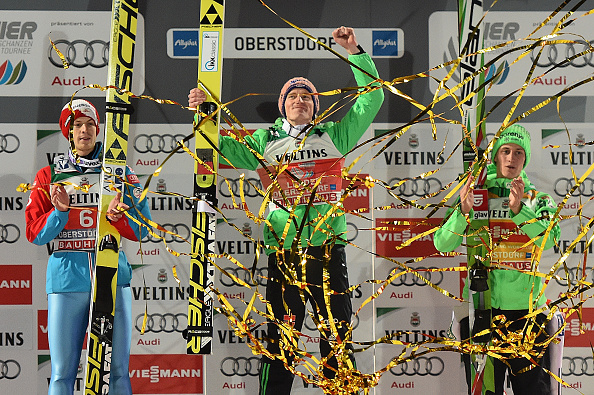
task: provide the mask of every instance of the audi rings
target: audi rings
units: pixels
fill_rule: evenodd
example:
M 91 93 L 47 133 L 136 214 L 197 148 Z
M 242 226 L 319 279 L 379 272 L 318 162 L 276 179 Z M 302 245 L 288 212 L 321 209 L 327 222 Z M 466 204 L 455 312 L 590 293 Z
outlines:
M 582 279 L 584 276 L 583 272 L 580 268 L 576 267 L 568 268 L 567 273 L 564 267 L 559 267 L 555 273 L 556 278 L 555 279 L 558 284 L 562 286 L 566 286 L 570 285 L 573 286 L 577 285 L 577 278 Z M 592 281 L 593 277 L 593 273 L 591 269 L 590 269 L 584 279 L 587 281 Z
M 78 40 L 70 41 L 61 39 L 54 42 L 54 44 L 63 55 L 71 66 L 78 68 L 89 66 L 96 68 L 101 68 L 108 65 L 109 55 L 109 43 L 102 40 L 91 40 L 93 41 Z M 52 45 L 49 45 L 48 60 L 56 67 L 63 68 L 62 62 Z
M 558 196 L 562 197 L 567 195 L 575 185 L 573 178 L 560 178 L 555 181 L 554 186 L 554 191 Z M 590 178 L 585 178 L 576 190 L 573 191 L 572 196 L 577 196 L 590 197 L 594 196 L 594 179 Z
M 413 197 L 422 197 L 432 193 L 436 193 L 442 188 L 442 184 L 440 180 L 433 177 L 424 179 L 396 178 L 391 179 L 388 184 L 389 186 L 393 186 L 405 179 L 405 181 L 394 190 L 397 195 L 408 198 Z
M 17 378 L 21 372 L 21 367 L 17 360 L 10 359 L 5 361 L 0 359 L 0 379 L 7 379 L 9 380 Z
M 580 40 L 574 43 L 560 44 L 555 44 L 547 45 L 543 51 L 536 65 L 540 67 L 549 67 L 555 65 L 562 67 L 566 67 L 571 66 L 579 68 L 587 66 L 594 67 L 594 54 L 590 52 L 585 54 L 581 57 L 572 59 L 571 61 L 561 65 L 563 61 L 574 56 L 579 53 L 589 50 L 594 41 L 587 42 Z M 536 54 L 540 51 L 540 47 L 536 47 L 531 54 L 531 59 L 533 63 L 536 58 Z
M 423 376 L 438 376 L 445 370 L 445 362 L 440 358 L 435 356 L 433 357 L 417 357 L 410 361 L 407 361 L 390 368 L 391 373 L 396 376 L 403 376 L 401 375 L 410 376 L 416 375 Z
M 187 315 L 184 313 L 176 313 L 178 314 L 168 313 L 163 314 L 156 313 L 147 315 L 147 317 L 145 332 L 160 333 L 162 332 L 167 333 L 179 332 L 180 333 L 187 328 Z M 136 317 L 135 324 L 135 328 L 141 333 L 144 314 L 141 314 Z
M 348 242 L 352 242 L 357 238 L 358 234 L 359 233 L 358 228 L 354 223 L 348 222 L 346 223 L 347 227 L 347 234 L 346 232 Z
M 427 268 L 420 266 L 414 269 L 417 272 L 418 276 L 410 272 L 401 275 L 394 280 L 390 285 L 397 286 L 403 285 L 406 286 L 424 286 L 429 285 L 419 277 L 420 276 L 424 277 L 427 281 L 434 285 L 438 285 L 442 283 L 444 276 L 443 272 L 439 271 L 430 271 L 438 268 L 436 267 L 429 267 Z
M 19 240 L 20 236 L 20 229 L 14 224 L 6 224 L 4 225 L 0 224 L 0 243 L 5 243 L 12 244 Z
M 594 361 L 593 357 L 568 357 L 564 356 L 562 362 L 562 376 L 567 376 L 571 375 L 576 376 L 594 376 Z
M 140 134 L 135 137 L 133 145 L 135 150 L 140 153 L 170 153 L 178 146 L 177 142 L 184 139 L 185 135 L 179 134 L 172 135 L 170 134 Z M 180 150 L 177 152 L 180 153 L 184 151 Z
M 258 376 L 259 374 L 261 363 L 261 357 L 252 356 L 250 357 L 228 357 L 224 358 L 221 362 L 220 370 L 223 375 L 229 377 L 234 376 L 238 376 L 242 377 L 247 376 Z
M 306 314 L 304 320 L 304 324 L 303 324 L 308 330 L 313 331 L 319 331 L 319 330 L 313 321 L 313 320 L 309 314 Z M 351 325 L 351 329 L 354 330 L 358 327 L 359 323 L 359 316 L 357 315 L 353 312 L 352 315 Z
M 11 134 L 0 134 L 0 153 L 14 153 L 19 149 L 20 145 L 20 140 L 15 134 L 9 133 Z
M 232 193 L 236 197 L 241 197 L 240 188 L 240 179 L 224 179 L 219 182 L 219 192 L 222 197 L 230 198 Z M 261 195 L 256 188 L 256 187 L 261 190 L 262 186 L 260 179 L 254 178 L 249 178 L 243 180 L 243 188 L 244 196 L 249 197 L 257 197 Z M 229 185 L 231 186 L 231 190 L 229 189 Z
M 184 243 L 185 241 L 190 239 L 190 228 L 186 225 L 182 223 L 174 224 L 167 223 L 161 225 L 164 229 L 172 233 L 168 233 L 158 230 L 155 233 L 162 238 L 153 236 L 149 233 L 141 242 L 149 242 L 156 243 L 160 242 L 163 238 L 166 243 L 171 243 L 175 242 L 180 243 Z
M 267 285 L 268 267 L 257 268 L 254 273 L 254 277 L 252 281 L 251 275 L 251 271 L 235 267 L 224 267 L 223 271 L 219 271 L 219 280 L 221 284 L 227 287 L 241 286 L 231 278 L 223 272 L 226 272 L 232 275 L 250 285 L 255 283 L 258 285 L 265 286 Z

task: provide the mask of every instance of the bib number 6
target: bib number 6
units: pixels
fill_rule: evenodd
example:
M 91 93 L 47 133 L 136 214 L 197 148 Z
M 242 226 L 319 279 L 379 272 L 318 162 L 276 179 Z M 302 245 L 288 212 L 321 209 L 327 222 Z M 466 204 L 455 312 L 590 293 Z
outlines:
M 96 216 L 94 211 L 92 210 L 81 210 L 79 216 L 80 225 L 85 228 L 94 227 L 95 225 L 95 218 Z

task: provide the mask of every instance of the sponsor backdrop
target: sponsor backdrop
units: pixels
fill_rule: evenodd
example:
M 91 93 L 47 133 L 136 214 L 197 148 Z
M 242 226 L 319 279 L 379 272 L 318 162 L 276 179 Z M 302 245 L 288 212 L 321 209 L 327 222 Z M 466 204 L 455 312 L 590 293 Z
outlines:
M 50 247 L 33 246 L 25 238 L 24 212 L 28 196 L 15 190 L 20 183 L 32 182 L 36 172 L 68 148 L 56 125 L 60 108 L 76 90 L 88 84 L 105 84 L 111 4 L 105 0 L 64 5 L 54 2 L 39 10 L 36 1 L 4 0 L 0 17 L 0 271 L 0 393 L 46 394 L 51 366 L 47 338 L 47 301 L 45 293 L 45 268 Z M 389 336 L 404 345 L 447 334 L 455 301 L 428 284 L 460 296 L 461 278 L 459 272 L 434 270 L 463 265 L 464 257 L 441 257 L 434 251 L 432 234 L 423 234 L 439 224 L 446 211 L 434 207 L 449 194 L 462 168 L 459 125 L 438 121 L 434 137 L 430 123 L 416 124 L 397 139 L 382 137 L 411 120 L 419 110 L 400 96 L 386 92 L 386 102 L 361 142 L 371 141 L 347 156 L 351 174 L 369 175 L 379 181 L 353 191 L 344 204 L 360 214 L 348 214 L 348 261 L 354 311 L 354 341 L 367 342 Z M 129 142 L 129 162 L 143 183 L 161 165 L 163 170 L 151 179 L 149 190 L 174 194 L 147 194 L 153 218 L 171 233 L 160 232 L 137 243 L 122 245 L 133 265 L 133 330 L 130 375 L 135 394 L 255 394 L 260 360 L 220 313 L 214 316 L 214 354 L 206 356 L 186 356 L 181 332 L 186 326 L 191 204 L 182 196 L 191 194 L 193 161 L 182 152 L 165 161 L 177 141 L 191 132 L 192 114 L 176 106 L 136 100 Z M 349 67 L 254 1 L 227 0 L 223 100 L 228 101 L 247 93 L 261 93 L 232 103 L 230 109 L 249 131 L 266 126 L 277 116 L 277 90 L 290 76 L 305 75 L 322 91 L 354 85 Z M 426 2 L 422 8 L 411 2 L 378 1 L 305 1 L 300 7 L 281 1 L 266 2 L 276 11 L 342 54 L 330 33 L 341 24 L 355 27 L 359 42 L 374 59 L 384 80 L 427 71 L 457 55 L 456 1 Z M 141 3 L 133 86 L 133 92 L 185 103 L 188 89 L 196 84 L 198 1 L 178 1 L 173 7 L 168 2 Z M 594 122 L 591 83 L 566 93 L 558 106 L 548 105 L 522 121 L 532 135 L 532 161 L 526 171 L 535 185 L 561 203 L 576 182 L 594 163 L 592 141 Z M 563 38 L 576 41 L 546 47 L 539 59 L 530 51 L 515 64 L 519 52 L 498 57 L 490 73 L 500 70 L 487 97 L 488 109 L 521 86 L 535 60 L 535 74 L 513 118 L 594 72 L 593 54 L 576 58 L 546 73 L 552 66 L 585 49 L 592 38 L 592 15 L 575 20 Z M 229 255 L 248 268 L 257 260 L 253 288 L 263 293 L 268 271 L 261 241 L 262 228 L 245 213 L 259 211 L 262 200 L 257 191 L 263 187 L 255 172 L 224 168 L 219 183 L 219 206 L 227 220 L 217 224 L 216 252 Z M 562 235 L 558 245 L 545 252 L 539 266 L 546 273 L 566 251 L 572 252 L 548 284 L 547 297 L 554 300 L 582 277 L 581 267 L 593 248 L 586 237 L 576 240 L 592 211 L 590 200 L 594 194 L 594 176 L 589 175 L 560 208 Z M 383 372 L 374 393 L 464 393 L 465 387 L 459 354 L 437 350 Z M 530 42 L 524 40 L 558 5 L 556 1 L 531 0 L 522 2 L 500 1 L 485 19 L 485 45 L 492 46 L 512 41 L 514 49 Z M 594 384 L 594 367 L 590 348 L 594 326 L 594 306 L 587 300 L 581 316 L 570 316 L 566 330 L 563 377 L 570 386 L 583 392 Z M 432 69 L 425 77 L 395 86 L 403 93 L 424 104 L 430 103 L 449 68 Z M 357 354 L 358 368 L 367 374 L 378 371 L 405 350 L 402 345 L 381 344 Z M 217 271 L 215 286 L 240 313 L 253 293 Z M 512 105 L 509 99 L 493 110 L 486 123 L 487 132 L 493 137 Z M 318 357 L 318 339 L 314 323 L 306 319 L 301 346 Z M 216 264 L 242 280 L 250 280 L 250 273 L 224 258 Z M 295 379 L 293 394 L 319 394 L 323 391 L 304 380 Z M 78 94 L 103 107 L 105 94 L 97 89 L 86 89 Z M 449 98 L 434 108 L 446 118 L 459 119 Z M 72 65 L 66 71 L 51 46 L 50 37 Z M 82 363 L 74 393 L 84 393 Z M 324 108 L 335 102 L 337 96 L 320 98 Z M 548 35 L 554 21 L 531 37 Z M 265 325 L 253 331 L 257 338 L 266 337 Z M 144 335 L 140 333 L 144 311 L 149 315 Z M 486 54 L 488 61 L 505 52 L 501 49 Z M 586 281 L 593 281 L 592 270 L 586 265 Z M 340 110 L 330 118 L 338 120 L 345 111 Z

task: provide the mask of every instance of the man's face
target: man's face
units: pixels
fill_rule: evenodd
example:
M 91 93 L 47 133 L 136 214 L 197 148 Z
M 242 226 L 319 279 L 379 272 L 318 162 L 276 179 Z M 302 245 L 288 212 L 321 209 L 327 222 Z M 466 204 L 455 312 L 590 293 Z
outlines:
M 497 169 L 497 178 L 504 178 L 513 179 L 517 177 L 521 174 L 526 157 L 524 149 L 515 143 L 509 143 L 507 144 L 503 144 L 499 149 L 496 156 L 495 161 Z
M 92 152 L 95 146 L 97 134 L 96 126 L 93 120 L 90 117 L 82 116 L 76 119 L 73 124 L 73 135 L 74 145 L 79 155 L 84 156 Z
M 286 119 L 294 126 L 306 124 L 310 122 L 313 118 L 314 104 L 313 98 L 309 92 L 309 91 L 303 88 L 296 88 L 291 90 L 287 96 L 285 103 L 285 107 Z

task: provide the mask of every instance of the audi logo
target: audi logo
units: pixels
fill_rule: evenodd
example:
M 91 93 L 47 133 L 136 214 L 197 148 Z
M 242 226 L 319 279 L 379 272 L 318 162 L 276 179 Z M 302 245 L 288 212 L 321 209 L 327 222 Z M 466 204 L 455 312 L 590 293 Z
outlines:
M 424 376 L 439 376 L 444 370 L 445 366 L 444 361 L 440 358 L 435 356 L 433 357 L 417 357 L 410 361 L 407 361 L 390 368 L 391 373 L 396 376 L 411 376 L 415 375 Z
M 574 179 L 570 178 L 560 178 L 555 181 L 554 187 L 554 191 L 558 196 L 562 197 L 567 195 L 574 186 Z M 590 197 L 594 196 L 594 179 L 590 178 L 586 178 L 579 186 L 576 190 L 573 191 L 572 196 L 579 196 Z
M 438 191 L 442 188 L 442 184 L 439 179 L 431 177 L 426 179 L 394 178 L 390 180 L 388 184 L 391 186 L 405 180 L 394 192 L 399 195 L 405 197 L 422 197 Z
M 4 225 L 0 224 L 0 243 L 5 243 L 12 244 L 19 240 L 20 236 L 20 229 L 14 224 L 8 224 Z
M 135 137 L 133 146 L 136 151 L 140 153 L 171 153 L 174 149 L 178 147 L 177 141 L 183 140 L 185 136 L 181 134 L 177 134 L 173 135 L 169 134 L 140 134 Z M 180 153 L 184 151 L 180 150 L 177 152 Z
M 308 330 L 313 331 L 317 331 L 319 330 L 313 320 L 309 314 L 306 314 L 305 317 L 304 321 L 304 325 Z M 352 317 L 351 324 L 352 330 L 354 330 L 358 327 L 359 323 L 359 317 L 357 314 L 356 316 L 354 312 L 352 314 L 353 319 Z
M 352 242 L 357 238 L 358 234 L 359 233 L 358 228 L 354 223 L 348 222 L 347 223 L 347 234 L 346 232 L 348 242 Z
M 576 376 L 594 376 L 594 361 L 593 357 L 563 357 L 562 366 L 562 376 L 567 376 L 571 375 Z
M 222 179 L 219 184 L 219 192 L 222 197 L 230 198 L 232 194 L 236 197 L 241 197 L 240 188 L 240 179 Z M 244 196 L 249 197 L 256 197 L 260 196 L 256 187 L 262 190 L 262 184 L 260 179 L 254 178 L 249 178 L 243 180 L 243 188 Z M 228 189 L 230 184 L 231 189 L 232 190 Z
M 77 39 L 79 40 L 70 41 L 61 39 L 54 42 L 55 45 L 65 57 L 68 63 L 72 66 L 78 68 L 89 66 L 96 68 L 101 68 L 108 65 L 109 55 L 109 43 L 102 40 L 96 40 L 88 41 Z M 63 68 L 62 61 L 54 49 L 52 45 L 49 45 L 48 60 L 56 67 Z
M 557 65 L 566 59 L 571 57 L 579 53 L 590 49 L 590 46 L 594 41 L 588 42 L 576 39 L 577 43 L 557 44 L 548 45 L 543 51 L 536 65 L 540 67 L 547 67 Z M 576 58 L 571 61 L 559 66 L 560 67 L 566 67 L 571 66 L 579 68 L 587 66 L 594 67 L 593 57 L 594 53 L 587 53 L 581 57 Z M 531 58 L 534 63 L 536 56 L 540 49 L 535 48 L 531 54 Z
M 0 153 L 4 152 L 5 153 L 14 153 L 19 149 L 20 145 L 20 141 L 18 137 L 14 134 L 0 134 Z
M 9 380 L 17 378 L 21 372 L 21 368 L 20 364 L 15 360 L 11 359 L 6 361 L 0 360 L 0 379 L 7 379 Z
M 176 313 L 178 314 L 168 313 L 163 314 L 155 313 L 147 316 L 147 320 L 145 329 L 145 333 L 151 332 L 154 333 L 169 333 L 178 332 L 180 333 L 187 328 L 187 314 L 183 313 Z M 135 324 L 135 328 L 141 333 L 144 314 L 141 314 L 136 317 Z
M 409 272 L 398 277 L 390 284 L 396 286 L 404 285 L 405 286 L 424 286 L 429 285 L 418 277 L 421 276 L 434 285 L 438 285 L 442 283 L 444 277 L 443 272 L 439 271 L 433 272 L 429 270 L 437 269 L 437 267 L 430 267 L 426 268 L 421 266 L 419 266 L 416 270 L 419 276 Z
M 190 228 L 186 225 L 182 223 L 174 224 L 167 223 L 160 225 L 165 229 L 173 234 L 162 232 L 164 231 L 158 230 L 155 233 L 160 237 L 155 237 L 149 234 L 141 241 L 146 242 L 159 243 L 163 238 L 166 243 L 174 243 L 172 242 L 182 243 L 186 240 L 190 240 Z
M 254 273 L 254 277 L 252 281 L 251 275 L 251 271 L 239 268 L 233 267 L 225 267 L 223 270 L 248 284 L 253 284 L 254 282 L 258 285 L 267 286 L 268 268 L 257 268 Z M 236 282 L 231 278 L 227 276 L 223 271 L 219 271 L 219 280 L 221 284 L 227 287 L 240 286 L 240 284 Z
M 580 280 L 584 275 L 582 270 L 576 267 L 568 268 L 566 273 L 565 268 L 561 267 L 555 272 L 556 278 L 555 278 L 557 283 L 562 286 L 567 286 L 569 282 L 573 286 L 577 285 L 577 279 L 579 275 Z M 586 277 L 587 278 L 593 278 L 592 271 L 591 269 Z M 565 279 L 566 274 L 567 278 Z
M 261 359 L 255 356 L 250 357 L 228 357 L 224 358 L 221 362 L 220 370 L 223 375 L 228 377 L 235 376 L 258 376 L 260 371 Z

